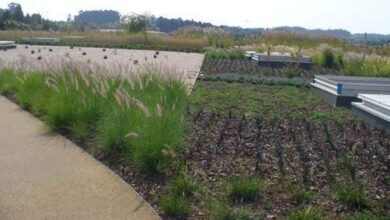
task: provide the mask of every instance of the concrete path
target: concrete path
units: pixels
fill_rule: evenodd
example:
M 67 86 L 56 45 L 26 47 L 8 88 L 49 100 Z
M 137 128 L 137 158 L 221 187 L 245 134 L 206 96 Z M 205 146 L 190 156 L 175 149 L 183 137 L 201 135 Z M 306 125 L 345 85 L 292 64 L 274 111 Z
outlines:
M 124 181 L 105 166 L 65 138 L 57 134 L 49 135 L 45 134 L 45 128 L 44 124 L 5 98 L 0 95 L 0 219 L 4 220 L 13 219 L 17 220 L 26 219 L 68 219 L 100 219 L 104 220 L 113 219 L 146 219 L 159 219 L 159 217 L 151 207 Z

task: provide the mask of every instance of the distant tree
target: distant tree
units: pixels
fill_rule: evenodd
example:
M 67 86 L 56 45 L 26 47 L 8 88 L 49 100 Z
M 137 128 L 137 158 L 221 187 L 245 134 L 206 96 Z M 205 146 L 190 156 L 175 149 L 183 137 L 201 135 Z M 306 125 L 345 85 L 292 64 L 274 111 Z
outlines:
M 197 22 L 193 20 L 184 20 L 181 18 L 173 18 L 171 19 L 162 17 L 158 17 L 153 19 L 153 22 L 156 28 L 161 31 L 169 33 L 177 30 L 183 27 L 188 26 L 200 27 L 204 28 L 209 27 L 213 27 L 212 23 Z
M 17 3 L 11 3 L 9 4 L 8 5 L 9 11 L 10 11 L 12 16 L 14 20 L 21 22 L 23 22 L 24 16 L 21 5 Z
M 143 33 L 145 37 L 146 42 L 147 40 L 147 30 L 151 22 L 151 16 L 147 14 L 140 15 L 138 14 L 134 14 L 129 16 L 124 16 L 122 19 L 122 21 L 126 23 L 127 27 L 127 31 L 131 33 Z
M 11 12 L 9 10 L 5 10 L 3 14 L 3 19 L 4 21 L 8 21 L 13 19 Z
M 67 23 L 71 23 L 72 22 L 72 18 L 71 14 L 68 14 L 67 19 Z
M 29 24 L 31 23 L 31 16 L 28 14 L 27 13 L 24 17 L 24 23 Z
M 42 22 L 42 18 L 40 14 L 37 14 L 35 13 L 31 15 L 31 24 L 36 26 L 41 24 Z
M 84 24 L 82 23 L 89 24 L 93 24 L 101 26 L 107 24 L 114 23 L 118 23 L 120 20 L 120 16 L 119 12 L 111 10 L 93 10 L 89 11 L 79 11 L 79 14 L 74 17 L 74 22 L 80 24 Z

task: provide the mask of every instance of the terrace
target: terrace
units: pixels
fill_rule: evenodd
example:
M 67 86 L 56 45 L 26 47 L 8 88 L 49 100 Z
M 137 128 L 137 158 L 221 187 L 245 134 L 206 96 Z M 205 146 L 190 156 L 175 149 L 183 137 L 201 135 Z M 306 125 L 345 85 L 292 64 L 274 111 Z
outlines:
M 316 216 L 336 219 L 345 218 L 361 213 L 370 216 L 387 216 L 390 209 L 387 201 L 389 137 L 384 131 L 363 122 L 347 109 L 330 106 L 311 92 L 308 79 L 312 77 L 311 73 L 288 65 L 284 68 L 259 68 L 257 63 L 246 60 L 256 54 L 238 50 L 224 51 L 223 63 L 217 61 L 218 65 L 226 65 L 235 78 L 228 74 L 223 78 L 219 75 L 213 78 L 198 77 L 202 64 L 205 69 L 204 54 L 149 50 L 135 50 L 70 46 L 41 46 L 21 45 L 15 50 L 1 51 L 0 74 L 0 92 L 44 122 L 48 128 L 61 134 L 73 142 L 73 147 L 91 155 L 104 164 L 129 184 L 143 199 L 144 208 L 157 217 L 148 204 L 164 219 L 224 219 L 291 218 L 297 213 L 312 213 Z M 355 94 L 355 90 L 345 82 L 337 92 L 338 77 L 325 77 L 323 81 L 317 75 L 318 83 L 327 80 L 323 85 L 332 94 Z M 55 158 L 67 160 L 74 162 L 59 151 Z M 1 137 L 5 140 L 19 133 L 15 131 Z M 41 159 L 39 151 L 31 153 L 35 160 Z M 253 72 L 242 71 L 243 63 Z M 75 206 L 79 209 L 89 210 L 90 206 Z M 3 115 L 3 120 L 13 124 L 9 117 Z M 216 73 L 224 72 L 224 68 L 215 68 Z M 5 149 L 18 155 L 13 147 Z M 81 168 L 76 167 L 74 173 L 83 172 Z M 107 197 L 97 201 L 107 204 Z M 21 111 L 16 106 L 12 105 L 16 113 Z M 245 74 L 251 74 L 251 78 L 243 78 Z M 51 170 L 48 175 L 60 172 Z M 23 140 L 19 135 L 14 141 Z M 93 182 L 104 187 L 98 180 Z M 193 89 L 188 95 L 188 87 Z M 105 193 L 105 189 L 95 188 Z M 283 59 L 288 60 L 289 56 L 285 55 Z M 48 204 L 57 205 L 49 200 Z M 184 87 L 182 78 L 186 78 Z M 62 177 L 58 179 L 67 183 Z M 128 211 L 127 204 L 123 210 Z

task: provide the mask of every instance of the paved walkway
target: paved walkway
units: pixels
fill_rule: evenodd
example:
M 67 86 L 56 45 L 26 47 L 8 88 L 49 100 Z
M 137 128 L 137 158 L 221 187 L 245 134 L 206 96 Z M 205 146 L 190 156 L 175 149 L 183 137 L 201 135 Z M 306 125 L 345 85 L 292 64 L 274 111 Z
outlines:
M 5 98 L 0 95 L 0 219 L 4 220 L 13 219 L 17 220 L 24 219 L 95 219 L 116 219 L 120 220 L 125 219 L 160 219 L 154 211 L 127 183 L 102 164 L 60 135 L 46 135 L 44 124 Z

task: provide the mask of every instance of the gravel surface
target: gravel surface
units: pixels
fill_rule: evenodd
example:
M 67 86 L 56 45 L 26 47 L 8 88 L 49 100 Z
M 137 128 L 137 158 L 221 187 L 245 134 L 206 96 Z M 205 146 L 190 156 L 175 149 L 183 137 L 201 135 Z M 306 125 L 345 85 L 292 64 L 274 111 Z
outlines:
M 175 74 L 191 86 L 194 84 L 203 62 L 204 54 L 194 53 L 173 52 L 165 51 L 143 50 L 115 49 L 103 48 L 67 47 L 69 46 L 17 45 L 17 49 L 0 50 L 0 66 L 4 67 L 9 66 L 14 66 L 32 69 L 49 69 L 61 67 L 70 63 L 75 63 L 81 66 L 86 65 L 96 71 L 105 72 L 109 74 L 130 74 L 136 72 L 159 70 L 164 73 Z

